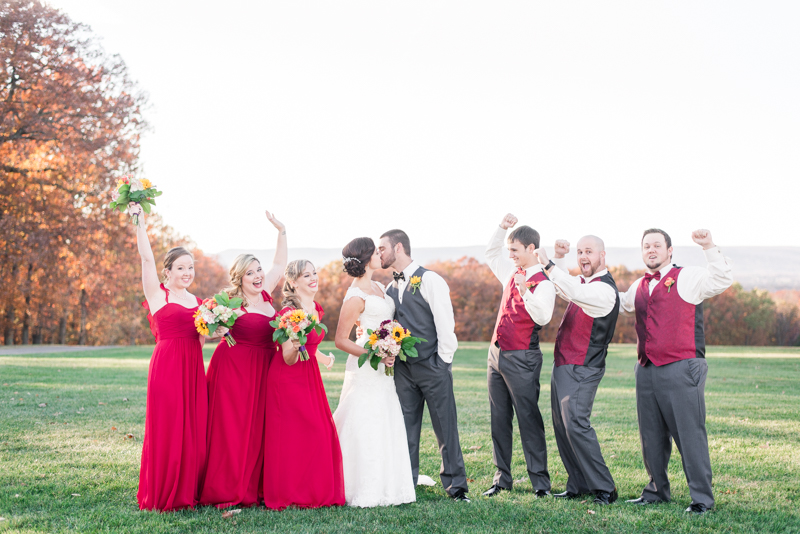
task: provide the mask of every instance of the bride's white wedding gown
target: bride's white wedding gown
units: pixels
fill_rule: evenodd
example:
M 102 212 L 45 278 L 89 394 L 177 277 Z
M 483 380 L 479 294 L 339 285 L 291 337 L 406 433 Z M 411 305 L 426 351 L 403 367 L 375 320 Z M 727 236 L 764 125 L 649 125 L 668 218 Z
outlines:
M 342 451 L 346 501 L 349 506 L 368 507 L 394 505 L 412 502 L 416 500 L 404 421 L 400 404 L 395 390 L 394 377 L 385 375 L 385 365 L 380 363 L 376 372 L 367 362 L 359 369 L 357 356 L 350 355 L 347 361 L 344 381 L 337 410 L 333 415 Z M 365 309 L 358 319 L 365 335 L 355 342 L 362 347 L 365 343 L 367 329 L 376 329 L 382 321 L 394 318 L 395 306 L 391 298 L 369 295 L 355 287 L 349 287 L 344 302 L 352 298 L 362 298 L 365 303 Z

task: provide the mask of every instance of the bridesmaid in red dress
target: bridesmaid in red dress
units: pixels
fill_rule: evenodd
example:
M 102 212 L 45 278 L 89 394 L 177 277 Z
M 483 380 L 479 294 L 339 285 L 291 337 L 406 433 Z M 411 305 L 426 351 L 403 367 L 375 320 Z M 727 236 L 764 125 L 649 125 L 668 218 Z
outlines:
M 309 334 L 306 346 L 309 357 L 307 361 L 299 361 L 298 344 L 290 341 L 283 344 L 272 361 L 268 375 L 263 489 L 265 505 L 269 508 L 279 510 L 291 506 L 311 508 L 345 504 L 342 458 L 338 437 L 319 370 L 318 360 L 328 367 L 333 364 L 332 358 L 319 353 L 317 347 L 325 335 L 314 333 Z M 305 260 L 295 260 L 287 266 L 285 275 L 283 308 L 279 314 L 291 309 L 303 309 L 322 318 L 324 313 L 320 305 L 314 301 L 318 283 L 318 277 L 313 265 Z
M 230 348 L 226 341 L 220 341 L 209 364 L 207 375 L 209 402 L 208 435 L 207 441 L 208 459 L 200 503 L 224 508 L 230 506 L 252 506 L 258 504 L 263 473 L 263 451 L 268 368 L 277 348 L 273 338 L 274 328 L 268 324 L 276 315 L 270 294 L 282 277 L 287 260 L 287 242 L 285 226 L 267 211 L 267 217 L 279 233 L 273 264 L 268 272 L 264 272 L 259 261 L 251 254 L 238 255 L 230 270 L 231 287 L 224 289 L 230 297 L 244 299 L 239 315 L 230 332 L 237 344 Z
M 204 339 L 195 329 L 193 316 L 201 300 L 187 291 L 195 276 L 192 254 L 182 247 L 173 248 L 166 255 L 163 272 L 165 280 L 160 283 L 146 230 L 145 215 L 137 204 L 129 208 L 139 215 L 137 233 L 138 248 L 142 261 L 142 279 L 146 302 L 142 305 L 149 310 L 148 318 L 156 341 L 148 372 L 145 424 L 139 486 L 137 497 L 140 510 L 168 511 L 194 507 L 198 501 L 200 480 L 205 467 L 206 453 L 207 395 L 202 350 Z

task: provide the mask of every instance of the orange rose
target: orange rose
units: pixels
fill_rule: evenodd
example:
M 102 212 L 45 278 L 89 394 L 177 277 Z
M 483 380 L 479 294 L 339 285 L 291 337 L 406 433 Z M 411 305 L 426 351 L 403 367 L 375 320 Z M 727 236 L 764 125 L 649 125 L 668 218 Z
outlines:
M 298 325 L 294 325 L 292 328 L 292 330 L 296 333 L 300 331 L 300 327 Z

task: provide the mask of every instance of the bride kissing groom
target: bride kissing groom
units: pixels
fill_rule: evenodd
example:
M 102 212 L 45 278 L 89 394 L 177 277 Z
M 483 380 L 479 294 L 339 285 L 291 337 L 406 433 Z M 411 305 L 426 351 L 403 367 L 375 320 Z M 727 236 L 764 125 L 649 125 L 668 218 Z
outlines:
M 453 311 L 447 284 L 441 276 L 412 261 L 409 237 L 401 230 L 390 230 L 382 235 L 378 247 L 371 238 L 356 238 L 342 250 L 344 270 L 354 279 L 344 298 L 335 338 L 336 346 L 349 354 L 339 404 L 334 416 L 342 451 L 346 501 L 351 506 L 367 507 L 401 504 L 415 501 L 415 487 L 419 478 L 419 450 L 423 411 L 426 402 L 441 456 L 440 479 L 447 493 L 456 501 L 469 502 L 465 467 L 460 447 L 451 366 L 457 343 Z M 366 352 L 367 330 L 376 330 L 382 321 L 395 319 L 414 336 L 426 340 L 416 345 L 418 356 L 404 361 L 390 357 L 384 358 L 376 371 L 369 365 L 358 366 L 358 358 Z M 394 282 L 387 288 L 371 278 L 380 267 L 394 270 Z M 348 338 L 354 325 L 359 325 L 356 343 Z M 385 366 L 395 366 L 394 377 L 384 374 Z

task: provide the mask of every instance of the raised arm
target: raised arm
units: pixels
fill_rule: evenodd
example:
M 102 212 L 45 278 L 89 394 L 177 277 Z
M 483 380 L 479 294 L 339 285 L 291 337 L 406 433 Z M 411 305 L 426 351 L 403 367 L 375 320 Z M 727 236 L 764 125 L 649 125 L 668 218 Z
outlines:
M 131 203 L 128 209 L 130 214 L 134 214 L 138 213 L 138 224 L 136 229 L 137 235 L 137 245 L 142 263 L 142 279 L 143 289 L 151 314 L 155 313 L 166 304 L 166 297 L 164 292 L 160 288 L 160 281 L 156 267 L 154 255 L 150 244 L 146 229 L 146 219 L 145 214 L 139 204 Z
M 703 229 L 693 231 L 692 236 L 693 241 L 702 247 L 708 263 L 706 269 L 695 267 L 688 267 L 684 269 L 678 279 L 677 289 L 681 297 L 686 301 L 696 305 L 705 300 L 721 293 L 733 284 L 732 266 L 730 260 L 724 257 L 721 251 L 713 242 L 710 231 Z
M 514 226 L 519 221 L 514 215 L 509 213 L 504 217 L 499 225 L 495 230 L 490 240 L 485 253 L 485 257 L 487 264 L 495 275 L 502 283 L 506 282 L 514 270 L 514 265 L 509 259 L 503 256 L 503 248 L 505 241 L 506 231 Z
M 285 225 L 276 219 L 273 213 L 265 211 L 268 221 L 278 230 L 278 236 L 275 255 L 273 259 L 272 267 L 266 273 L 264 286 L 268 294 L 272 292 L 282 277 L 288 261 L 288 252 L 286 230 Z

